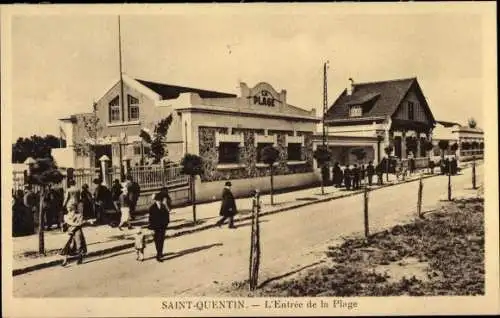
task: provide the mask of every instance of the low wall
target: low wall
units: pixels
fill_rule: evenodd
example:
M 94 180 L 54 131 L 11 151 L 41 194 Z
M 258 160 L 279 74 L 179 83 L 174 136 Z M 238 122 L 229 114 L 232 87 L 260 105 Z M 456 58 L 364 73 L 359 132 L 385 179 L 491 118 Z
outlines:
M 230 180 L 232 184 L 231 190 L 234 196 L 237 197 L 244 197 L 249 196 L 251 190 L 258 189 L 262 192 L 266 192 L 270 191 L 270 177 L 261 177 L 257 178 Z M 279 190 L 289 188 L 296 188 L 314 184 L 318 182 L 318 176 L 312 172 L 310 173 L 295 174 L 274 176 L 274 189 Z M 220 200 L 223 188 L 226 181 L 200 182 L 200 178 L 197 178 L 196 183 L 196 202 L 205 202 L 209 201 Z
M 175 206 L 180 206 L 184 205 L 189 202 L 189 186 L 185 186 L 173 189 L 169 189 L 169 194 L 172 200 L 172 204 L 175 208 Z M 153 202 L 153 195 L 159 192 L 162 189 L 154 189 L 156 190 L 141 191 L 141 194 L 139 198 L 136 210 L 147 210 Z

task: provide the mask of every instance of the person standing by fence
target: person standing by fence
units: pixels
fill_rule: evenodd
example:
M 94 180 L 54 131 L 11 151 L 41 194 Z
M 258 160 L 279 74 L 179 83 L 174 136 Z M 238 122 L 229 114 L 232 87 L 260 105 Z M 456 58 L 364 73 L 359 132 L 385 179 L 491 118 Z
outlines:
M 163 199 L 162 194 L 158 193 L 154 195 L 154 203 L 150 206 L 149 211 L 149 229 L 154 230 L 154 240 L 157 254 L 156 255 L 156 259 L 158 262 L 162 262 L 164 241 L 165 239 L 165 234 L 168 224 L 170 220 L 169 214 L 169 210 L 162 201 Z
M 117 213 L 121 213 L 120 210 L 120 196 L 122 192 L 122 187 L 119 180 L 117 179 L 115 179 L 111 188 L 111 194 L 113 205 Z
M 372 181 L 374 173 L 375 175 L 375 171 L 372 160 L 371 162 L 370 160 L 366 169 L 367 176 L 368 180 L 368 185 L 371 186 L 372 186 Z
M 88 184 L 83 184 L 82 187 L 81 193 L 81 197 L 83 212 L 83 218 L 85 219 L 89 219 L 95 217 L 95 213 L 93 207 L 93 200 L 91 192 L 90 192 Z
M 95 206 L 96 222 L 98 224 L 102 224 L 103 222 L 103 218 L 106 205 L 107 201 L 106 194 L 109 190 L 103 185 L 102 184 L 100 179 L 97 178 L 93 180 L 93 182 L 96 186 L 94 192 L 94 202 Z
M 120 209 L 121 215 L 120 222 L 117 228 L 121 231 L 122 230 L 122 226 L 127 225 L 128 229 L 131 229 L 130 218 L 130 199 L 128 191 L 127 185 L 125 182 L 122 186 L 122 192 L 120 196 Z
M 130 209 L 130 216 L 133 221 L 134 217 L 134 213 L 135 215 L 137 203 L 140 195 L 140 185 L 135 181 L 133 179 L 131 175 L 127 175 L 128 186 Z

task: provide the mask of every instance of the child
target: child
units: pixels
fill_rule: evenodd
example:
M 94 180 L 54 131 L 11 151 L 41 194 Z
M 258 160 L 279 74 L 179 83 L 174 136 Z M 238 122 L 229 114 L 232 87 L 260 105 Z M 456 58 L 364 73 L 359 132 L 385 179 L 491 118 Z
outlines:
M 135 235 L 135 248 L 137 256 L 136 260 L 144 261 L 144 251 L 146 242 L 145 241 L 145 236 L 144 232 L 141 227 L 139 227 Z

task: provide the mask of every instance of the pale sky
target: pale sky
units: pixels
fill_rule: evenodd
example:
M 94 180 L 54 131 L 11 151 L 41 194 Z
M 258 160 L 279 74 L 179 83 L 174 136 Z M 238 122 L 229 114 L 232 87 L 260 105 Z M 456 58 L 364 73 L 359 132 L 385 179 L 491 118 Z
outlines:
M 323 91 L 322 64 L 329 59 L 328 84 L 330 105 L 346 86 L 349 76 L 356 82 L 386 80 L 416 76 L 430 105 L 436 119 L 466 123 L 469 117 L 474 117 L 481 127 L 483 120 L 483 93 L 481 88 L 485 80 L 483 68 L 483 36 L 481 15 L 467 13 L 412 13 L 411 7 L 403 14 L 347 14 L 341 14 L 332 6 L 310 13 L 281 14 L 278 9 L 256 14 L 239 10 L 230 14 L 214 11 L 179 14 L 145 15 L 147 14 L 121 15 L 123 71 L 134 78 L 239 94 L 238 84 L 240 80 L 252 86 L 262 81 L 268 82 L 277 90 L 286 89 L 289 103 L 307 109 L 322 107 Z M 12 98 L 13 140 L 35 134 L 58 134 L 58 119 L 76 113 L 91 111 L 92 101 L 98 99 L 118 78 L 118 39 L 117 16 L 86 14 L 82 11 L 79 15 L 19 15 L 12 17 Z

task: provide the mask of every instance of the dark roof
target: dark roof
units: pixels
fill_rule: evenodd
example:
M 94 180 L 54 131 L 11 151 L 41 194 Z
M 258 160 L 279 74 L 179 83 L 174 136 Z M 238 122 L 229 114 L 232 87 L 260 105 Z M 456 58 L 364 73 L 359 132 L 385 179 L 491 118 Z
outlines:
M 329 119 L 349 119 L 349 107 L 354 104 L 363 104 L 361 103 L 372 104 L 363 113 L 362 117 L 392 116 L 412 86 L 417 85 L 418 90 L 420 90 L 416 77 L 410 78 L 376 82 L 358 83 L 354 83 L 351 96 L 347 96 L 347 90 L 344 90 L 342 93 L 328 110 L 326 116 Z M 434 120 L 432 116 L 429 109 L 430 117 Z M 422 98 L 425 99 L 422 93 Z
M 193 88 L 178 86 L 171 85 L 137 79 L 136 80 L 140 83 L 145 86 L 157 93 L 164 99 L 174 99 L 178 98 L 180 94 L 185 93 L 195 93 L 199 94 L 201 98 L 231 98 L 238 97 L 234 94 L 224 93 Z

